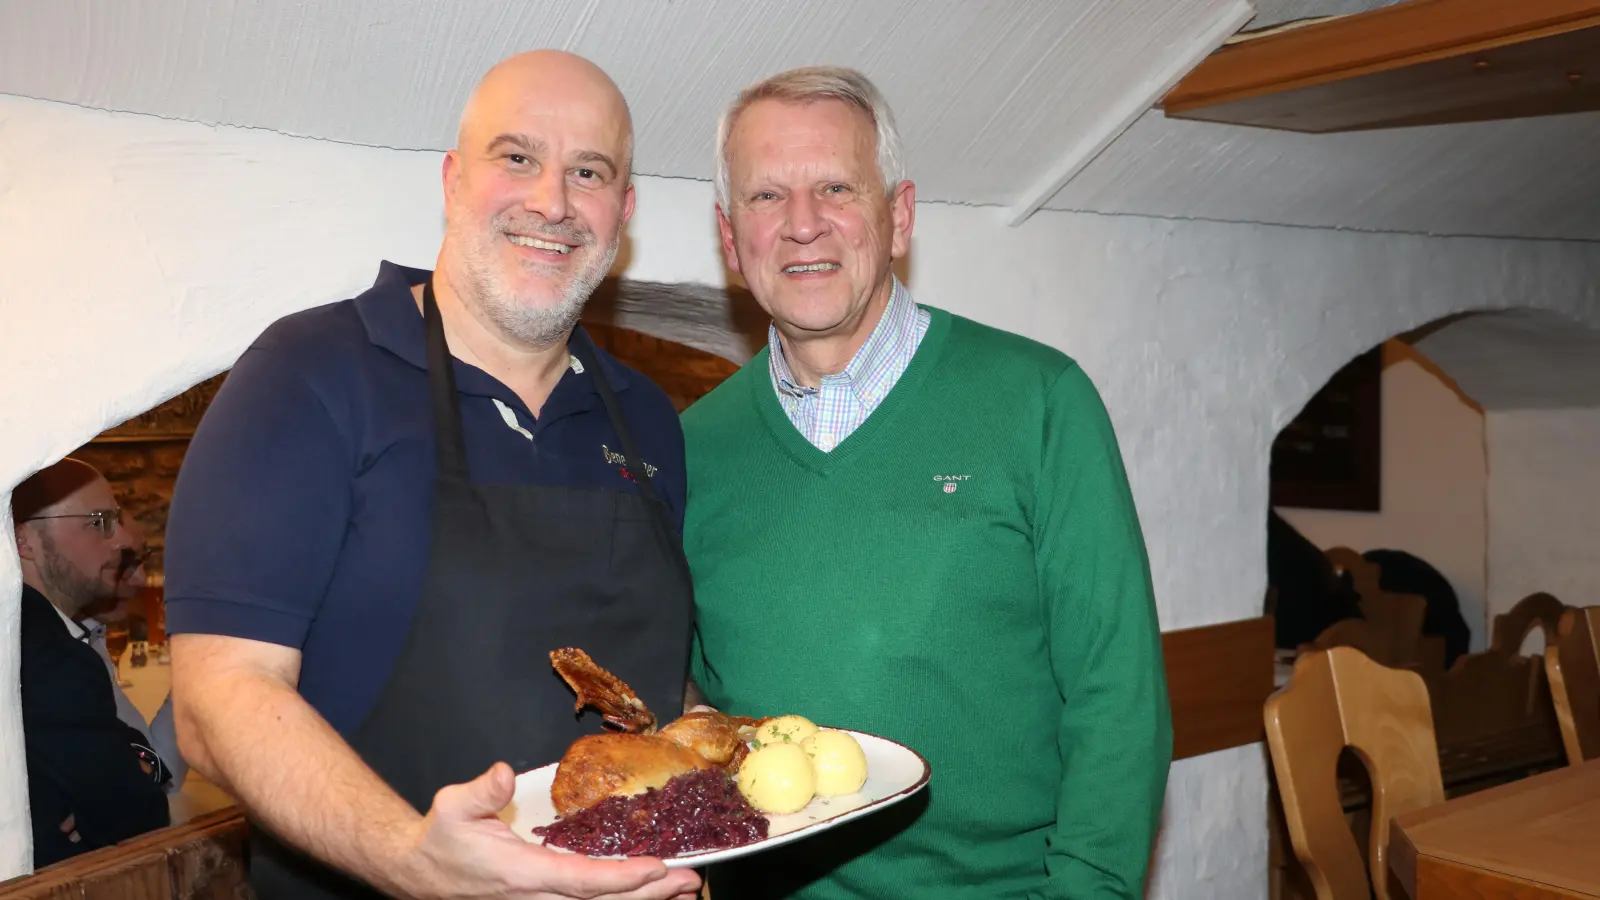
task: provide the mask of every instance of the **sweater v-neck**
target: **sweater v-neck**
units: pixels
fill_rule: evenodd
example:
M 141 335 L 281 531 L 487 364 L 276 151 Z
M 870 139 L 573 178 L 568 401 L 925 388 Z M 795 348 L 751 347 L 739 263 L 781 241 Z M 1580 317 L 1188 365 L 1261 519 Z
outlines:
M 747 366 L 753 377 L 749 378 L 750 398 L 774 443 L 802 467 L 823 475 L 862 452 L 901 410 L 912 401 L 934 366 L 950 327 L 951 317 L 945 310 L 918 304 L 930 313 L 929 325 L 909 364 L 885 397 L 863 422 L 829 453 L 811 444 L 785 413 L 773 385 L 765 359 L 755 360 Z M 762 351 L 770 354 L 770 347 Z

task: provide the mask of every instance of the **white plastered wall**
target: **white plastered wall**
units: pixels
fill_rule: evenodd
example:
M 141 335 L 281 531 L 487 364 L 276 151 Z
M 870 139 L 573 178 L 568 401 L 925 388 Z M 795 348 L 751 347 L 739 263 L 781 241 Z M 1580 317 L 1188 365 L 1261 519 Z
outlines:
M 1595 476 L 1595 459 L 1600 450 L 1600 409 L 1491 410 L 1486 417 L 1491 466 L 1487 496 L 1491 513 L 1488 545 L 1490 612 L 1503 613 L 1528 594 L 1547 591 L 1570 606 L 1600 605 L 1600 556 L 1596 552 L 1596 538 L 1600 533 L 1600 489 Z M 1528 645 L 1542 649 L 1542 639 Z
M 1077 357 L 1100 387 L 1118 430 L 1150 549 L 1163 628 L 1184 628 L 1261 614 L 1268 449 L 1271 438 L 1329 376 L 1354 355 L 1396 333 L 1459 310 L 1529 303 L 1595 322 L 1600 248 L 1574 244 L 1447 239 L 1042 212 L 1017 229 L 1002 227 L 995 209 L 919 206 L 909 283 L 920 300 L 1056 345 Z M 0 399 L 0 489 L 107 427 L 226 367 L 269 320 L 292 310 L 349 295 L 368 284 L 380 258 L 428 266 L 441 233 L 436 155 L 365 148 L 0 97 L 0 378 L 13 387 Z M 1172 771 L 1152 897 L 1188 900 L 1266 896 L 1265 770 L 1261 748 L 1254 745 L 1179 762 Z M 644 281 L 721 283 L 726 276 L 714 240 L 709 183 L 645 177 L 628 247 L 626 276 Z M 0 760 L 21 759 L 16 703 L 16 559 L 0 553 Z M 13 764 L 0 771 L 0 876 L 27 869 L 23 772 Z
M 1391 340 L 1383 348 L 1381 432 L 1381 492 L 1379 512 L 1364 512 L 1278 507 L 1281 516 L 1320 548 L 1347 546 L 1360 552 L 1378 548 L 1405 550 L 1434 565 L 1451 584 L 1472 634 L 1471 650 L 1482 650 L 1487 640 L 1486 594 L 1486 495 L 1485 420 L 1483 410 L 1463 394 L 1425 356 L 1403 342 Z

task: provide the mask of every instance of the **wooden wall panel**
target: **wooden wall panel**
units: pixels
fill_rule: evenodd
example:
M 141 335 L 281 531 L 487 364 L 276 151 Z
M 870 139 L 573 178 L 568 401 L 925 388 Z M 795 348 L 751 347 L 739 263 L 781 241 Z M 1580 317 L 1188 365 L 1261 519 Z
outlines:
M 1174 759 L 1186 758 L 1264 740 L 1263 703 L 1274 689 L 1274 622 L 1269 616 L 1169 632 L 1162 635 L 1174 729 Z
M 246 822 L 236 808 L 229 808 L 205 815 L 185 824 L 161 830 L 42 869 L 35 874 L 0 882 L 0 900 L 235 900 L 247 900 L 251 895 L 245 881 L 245 857 Z

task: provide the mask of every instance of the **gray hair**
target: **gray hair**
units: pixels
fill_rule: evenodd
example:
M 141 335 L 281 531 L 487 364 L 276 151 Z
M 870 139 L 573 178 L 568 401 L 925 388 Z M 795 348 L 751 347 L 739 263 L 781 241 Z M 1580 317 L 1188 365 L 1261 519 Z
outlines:
M 889 104 L 875 85 L 859 71 L 842 67 L 818 66 L 792 69 L 772 76 L 742 90 L 720 118 L 717 135 L 715 188 L 719 205 L 728 210 L 730 190 L 727 154 L 727 143 L 739 114 L 757 101 L 771 99 L 796 103 L 806 103 L 829 99 L 843 101 L 866 113 L 875 126 L 878 166 L 886 193 L 891 193 L 906 176 L 903 146 Z

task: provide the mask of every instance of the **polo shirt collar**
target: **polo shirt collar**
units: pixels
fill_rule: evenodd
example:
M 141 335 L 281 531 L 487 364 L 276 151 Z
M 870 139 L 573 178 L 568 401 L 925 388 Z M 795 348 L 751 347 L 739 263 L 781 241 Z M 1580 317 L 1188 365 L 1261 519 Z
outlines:
M 372 287 L 354 299 L 354 305 L 372 343 L 394 354 L 419 369 L 426 369 L 426 329 L 411 292 L 412 287 L 424 283 L 431 276 L 431 271 L 383 261 Z M 597 348 L 580 324 L 574 331 L 571 342 L 584 342 L 598 361 L 614 390 L 619 392 L 628 389 L 631 380 L 629 371 L 610 356 Z M 481 393 L 493 396 L 500 392 L 486 390 L 464 383 L 458 378 L 458 389 L 470 393 Z M 592 377 L 581 371 L 581 366 L 572 368 L 597 394 L 598 390 Z

